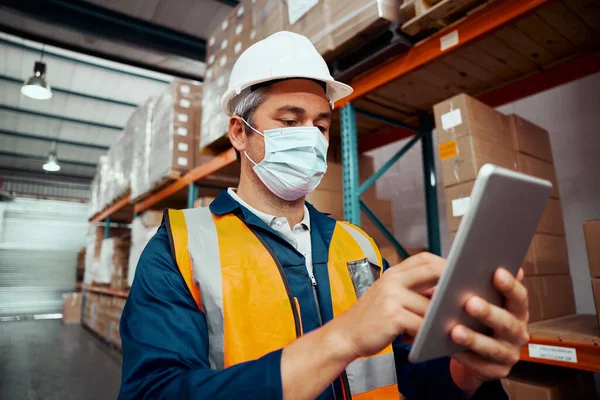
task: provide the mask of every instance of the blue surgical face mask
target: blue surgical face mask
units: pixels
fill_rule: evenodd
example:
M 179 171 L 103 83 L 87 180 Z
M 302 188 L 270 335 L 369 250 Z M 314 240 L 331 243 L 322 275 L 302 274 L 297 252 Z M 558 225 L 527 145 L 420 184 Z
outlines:
M 257 130 L 243 119 L 247 126 L 265 138 L 265 156 L 263 160 L 257 163 L 250 158 L 246 152 L 243 153 L 254 165 L 253 169 L 259 178 L 267 188 L 277 196 L 288 201 L 293 201 L 305 196 L 316 189 L 327 169 L 326 157 L 328 146 L 328 141 L 317 127 L 307 126 L 289 127 L 265 130 L 264 133 Z

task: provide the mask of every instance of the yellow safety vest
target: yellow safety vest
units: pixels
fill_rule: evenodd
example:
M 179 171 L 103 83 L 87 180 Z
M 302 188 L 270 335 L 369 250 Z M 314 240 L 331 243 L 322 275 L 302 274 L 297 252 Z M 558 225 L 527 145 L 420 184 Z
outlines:
M 183 210 L 169 210 L 167 222 L 177 265 L 197 305 L 205 314 L 209 337 L 209 361 L 212 369 L 220 370 L 236 364 L 256 359 L 290 344 L 302 333 L 299 304 L 285 284 L 284 274 L 260 240 L 243 221 L 233 214 L 213 215 L 207 207 Z M 337 222 L 329 249 L 328 269 L 334 318 L 342 314 L 355 304 L 362 291 L 366 290 L 365 283 L 370 284 L 368 274 L 381 274 L 382 257 L 373 240 L 356 226 L 343 222 Z M 392 347 L 389 345 L 378 354 L 353 361 L 346 369 L 351 396 L 344 392 L 345 399 L 398 399 L 397 381 Z M 367 260 L 379 267 L 376 273 L 367 263 L 356 260 Z

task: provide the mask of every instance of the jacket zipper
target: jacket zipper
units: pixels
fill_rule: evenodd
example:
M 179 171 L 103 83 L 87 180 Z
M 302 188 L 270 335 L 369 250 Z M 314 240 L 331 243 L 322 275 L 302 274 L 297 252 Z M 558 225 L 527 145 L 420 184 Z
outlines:
M 317 289 L 317 283 L 313 273 L 309 273 L 309 277 L 311 281 L 312 290 L 315 302 L 316 309 L 319 321 L 319 325 L 323 327 L 323 323 L 322 316 L 320 310 L 317 292 L 316 287 Z M 333 395 L 333 400 L 337 400 L 337 396 L 335 391 L 335 387 L 333 383 L 331 384 L 331 388 Z
M 272 249 L 261 236 L 251 229 L 251 230 L 257 238 L 269 253 L 276 264 L 284 285 L 292 311 L 295 325 L 296 337 L 299 338 L 302 334 L 300 318 L 296 304 L 297 299 L 293 295 L 288 281 L 280 261 Z M 323 326 L 316 289 L 317 283 L 313 274 L 310 274 L 311 283 L 318 317 L 321 326 Z M 333 382 L 331 386 L 334 400 L 338 400 Z M 342 381 L 346 375 L 345 371 L 342 376 Z

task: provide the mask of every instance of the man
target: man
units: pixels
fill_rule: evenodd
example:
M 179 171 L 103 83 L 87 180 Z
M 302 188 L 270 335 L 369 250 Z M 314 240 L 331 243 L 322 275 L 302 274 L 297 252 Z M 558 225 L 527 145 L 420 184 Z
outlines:
M 374 243 L 360 228 L 331 219 L 303 200 L 316 187 L 325 171 L 332 103 L 352 92 L 349 87 L 332 79 L 323 60 L 306 37 L 281 31 L 245 50 L 232 70 L 229 87 L 222 100 L 223 109 L 230 117 L 229 138 L 240 156 L 241 172 L 239 187 L 220 194 L 208 209 L 169 210 L 162 226 L 144 251 L 122 316 L 123 370 L 120 398 L 269 399 L 398 399 L 398 390 L 410 399 L 506 398 L 498 379 L 506 376 L 518 359 L 520 348 L 526 343 L 527 293 L 522 284 L 504 269 L 498 269 L 493 283 L 505 297 L 505 310 L 477 298 L 470 298 L 465 310 L 495 331 L 491 338 L 457 325 L 451 332 L 451 339 L 467 347 L 470 351 L 427 363 L 409 364 L 407 341 L 417 333 L 445 260 L 425 252 L 390 268 Z

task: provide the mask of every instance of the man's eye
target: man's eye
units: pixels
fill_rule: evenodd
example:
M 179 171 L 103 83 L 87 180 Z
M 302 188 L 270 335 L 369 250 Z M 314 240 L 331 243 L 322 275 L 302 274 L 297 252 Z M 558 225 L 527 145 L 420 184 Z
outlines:
M 325 133 L 328 131 L 328 128 L 324 126 L 317 126 L 318 128 L 321 132 L 322 133 L 324 134 Z
M 296 125 L 296 121 L 294 120 L 281 120 L 282 123 L 287 126 L 294 126 Z

